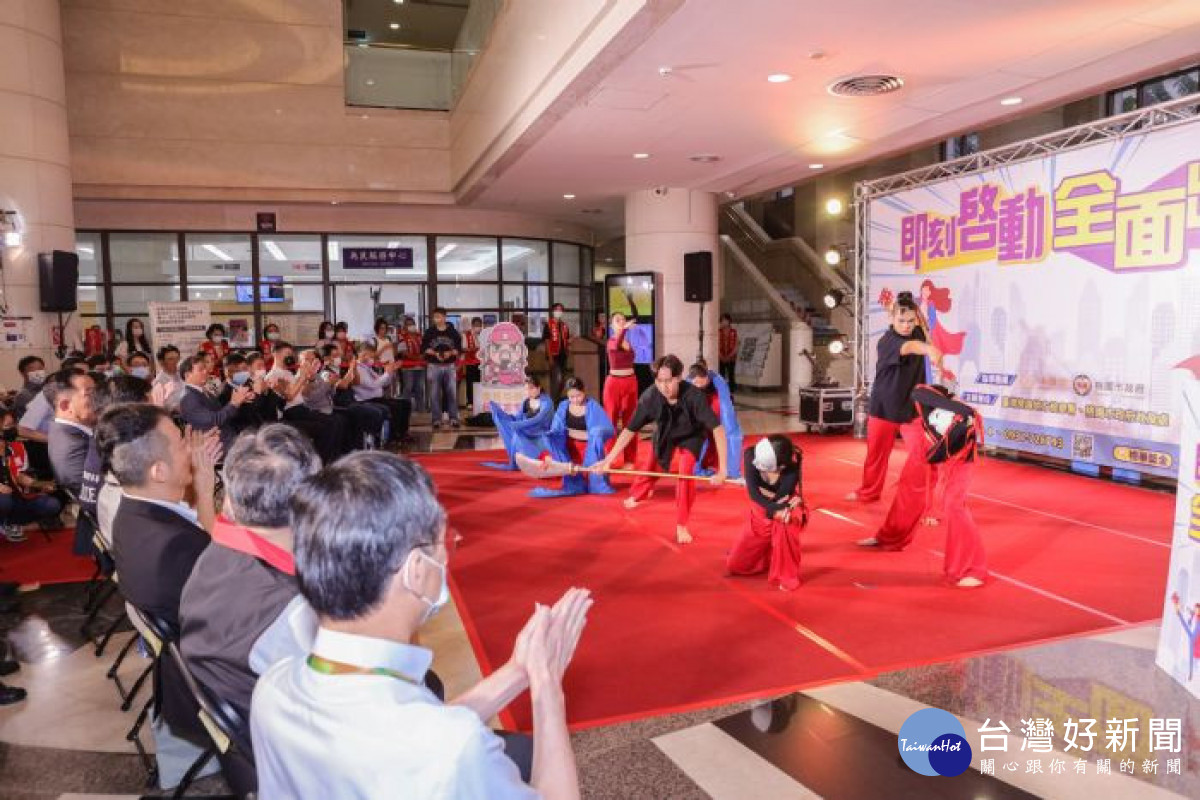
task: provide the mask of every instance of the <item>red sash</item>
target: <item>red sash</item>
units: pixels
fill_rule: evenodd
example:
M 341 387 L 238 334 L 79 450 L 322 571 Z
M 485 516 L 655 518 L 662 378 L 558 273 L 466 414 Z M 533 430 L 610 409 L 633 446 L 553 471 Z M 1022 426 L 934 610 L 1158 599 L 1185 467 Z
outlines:
M 552 357 L 555 357 L 566 351 L 569 344 L 570 335 L 568 325 L 552 317 L 548 324 L 550 335 L 547 347 L 548 354 Z

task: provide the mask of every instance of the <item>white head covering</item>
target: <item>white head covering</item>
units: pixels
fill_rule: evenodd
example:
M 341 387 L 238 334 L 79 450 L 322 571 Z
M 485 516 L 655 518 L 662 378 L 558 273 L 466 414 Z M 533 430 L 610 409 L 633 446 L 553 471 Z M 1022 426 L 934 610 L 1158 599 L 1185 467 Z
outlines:
M 775 472 L 778 468 L 777 458 L 773 447 L 768 439 L 764 438 L 759 441 L 755 446 L 754 453 L 753 465 L 758 469 L 765 472 Z

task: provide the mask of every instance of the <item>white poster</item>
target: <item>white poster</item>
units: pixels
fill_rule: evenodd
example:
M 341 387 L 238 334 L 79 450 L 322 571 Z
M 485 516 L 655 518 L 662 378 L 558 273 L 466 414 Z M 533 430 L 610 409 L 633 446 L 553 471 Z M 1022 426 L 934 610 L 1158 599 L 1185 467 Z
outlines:
M 206 302 L 151 302 L 148 304 L 150 336 L 156 347 L 161 347 L 169 344 L 177 347 L 185 358 L 196 353 L 205 339 L 205 332 L 211 321 L 210 303 Z
M 0 318 L 0 349 L 12 349 L 27 348 L 31 346 L 29 336 L 32 319 L 28 317 L 5 316 Z
M 946 354 L 947 380 L 955 381 L 964 400 L 980 408 L 987 422 L 986 439 L 996 446 L 1174 478 L 1179 464 L 1181 363 L 1200 351 L 1200 127 L 1192 122 L 873 198 L 868 207 L 868 241 L 870 354 L 888 324 L 886 306 L 902 291 L 912 292 L 927 316 L 933 341 Z
M 1176 512 L 1170 564 L 1156 663 L 1194 695 L 1200 698 L 1200 359 L 1191 361 L 1191 369 L 1182 370 L 1184 383 L 1181 393 L 1182 429 Z

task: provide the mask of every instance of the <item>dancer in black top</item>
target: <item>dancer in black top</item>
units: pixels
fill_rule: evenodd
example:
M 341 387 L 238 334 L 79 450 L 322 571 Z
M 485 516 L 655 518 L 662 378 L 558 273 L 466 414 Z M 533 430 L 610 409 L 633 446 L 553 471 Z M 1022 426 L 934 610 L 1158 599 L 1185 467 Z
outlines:
M 761 440 L 754 447 L 745 449 L 743 473 L 751 503 L 746 523 L 741 536 L 730 552 L 727 561 L 727 570 L 734 575 L 750 575 L 768 571 L 768 582 L 787 592 L 799 587 L 800 551 L 799 533 L 807 523 L 807 508 L 803 500 L 801 467 L 802 451 L 785 436 L 776 434 Z

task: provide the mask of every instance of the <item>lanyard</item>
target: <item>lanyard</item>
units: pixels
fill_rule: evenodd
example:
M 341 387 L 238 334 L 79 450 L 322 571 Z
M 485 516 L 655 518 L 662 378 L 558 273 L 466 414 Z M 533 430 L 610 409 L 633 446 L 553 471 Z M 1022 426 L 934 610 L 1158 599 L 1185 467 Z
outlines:
M 315 654 L 310 654 L 307 659 L 307 665 L 316 672 L 326 675 L 350 675 L 354 674 L 367 675 L 381 675 L 401 680 L 415 686 L 422 686 L 418 682 L 398 671 L 388 668 L 380 667 L 368 668 L 326 659 Z

